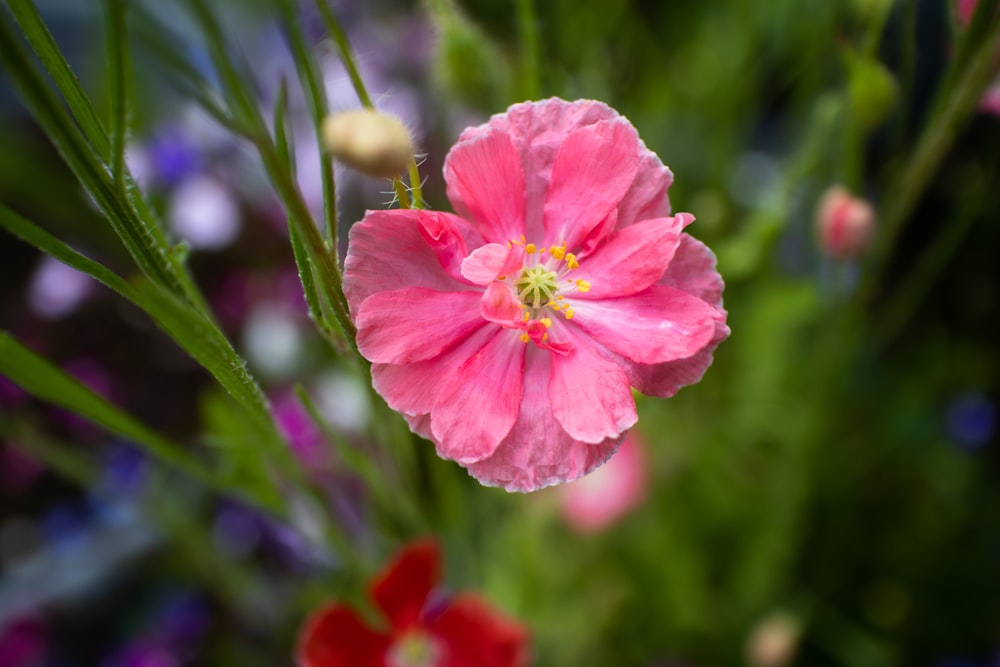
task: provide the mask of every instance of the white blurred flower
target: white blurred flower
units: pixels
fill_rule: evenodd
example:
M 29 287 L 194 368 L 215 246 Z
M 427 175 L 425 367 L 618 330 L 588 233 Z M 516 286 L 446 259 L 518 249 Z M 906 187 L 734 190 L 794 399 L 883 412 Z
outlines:
M 168 213 L 168 220 L 174 231 L 182 238 L 189 242 L 192 248 L 204 250 L 220 250 L 231 244 L 239 234 L 241 226 L 240 214 L 238 206 L 229 190 L 213 178 L 205 176 L 194 176 L 183 181 L 171 195 Z
M 39 263 L 31 279 L 28 289 L 28 301 L 30 309 L 38 316 L 50 320 L 59 319 L 72 314 L 88 296 L 92 286 L 90 277 L 49 256 L 44 256 Z

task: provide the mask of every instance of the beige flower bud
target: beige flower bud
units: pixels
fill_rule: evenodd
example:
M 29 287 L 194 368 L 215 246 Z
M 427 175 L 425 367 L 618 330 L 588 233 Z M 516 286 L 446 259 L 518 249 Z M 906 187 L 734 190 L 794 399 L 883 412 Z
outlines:
M 333 156 L 348 166 L 371 176 L 386 178 L 396 177 L 405 171 L 413 154 L 412 139 L 406 126 L 396 117 L 370 109 L 358 109 L 334 113 L 325 119 L 322 128 L 323 143 Z
M 801 623 L 795 616 L 783 611 L 774 611 L 761 619 L 752 630 L 747 640 L 745 650 L 747 663 L 752 667 L 783 667 L 792 661 L 797 650 L 802 630 Z
M 835 186 L 828 189 L 820 201 L 817 210 L 816 226 L 821 249 L 827 254 L 838 259 L 846 259 L 859 256 L 868 248 L 873 237 L 876 217 L 874 210 L 867 201 L 854 197 L 843 187 Z

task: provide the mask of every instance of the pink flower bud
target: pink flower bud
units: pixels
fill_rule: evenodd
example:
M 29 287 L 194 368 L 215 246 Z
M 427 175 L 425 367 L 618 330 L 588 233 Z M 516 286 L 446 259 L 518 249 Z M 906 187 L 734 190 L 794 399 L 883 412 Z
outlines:
M 820 201 L 817 211 L 816 225 L 821 249 L 827 254 L 838 259 L 848 259 L 861 255 L 870 244 L 875 226 L 875 212 L 867 201 L 853 197 L 847 190 L 839 186 L 835 186 L 828 189 Z

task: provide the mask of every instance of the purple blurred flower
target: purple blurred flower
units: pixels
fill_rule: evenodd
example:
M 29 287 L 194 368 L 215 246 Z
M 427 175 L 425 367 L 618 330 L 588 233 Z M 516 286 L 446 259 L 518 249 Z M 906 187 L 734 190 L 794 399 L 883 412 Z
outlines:
M 146 144 L 146 155 L 158 181 L 168 186 L 174 185 L 190 175 L 200 171 L 204 165 L 204 158 L 190 131 L 185 131 L 182 126 L 166 125 Z
M 952 400 L 947 411 L 947 428 L 949 436 L 959 445 L 972 449 L 978 449 L 988 444 L 996 432 L 997 412 L 995 403 L 982 393 L 967 393 L 958 396 Z
M 15 408 L 24 403 L 27 399 L 27 394 L 17 385 L 4 376 L 0 374 L 0 409 L 9 410 Z

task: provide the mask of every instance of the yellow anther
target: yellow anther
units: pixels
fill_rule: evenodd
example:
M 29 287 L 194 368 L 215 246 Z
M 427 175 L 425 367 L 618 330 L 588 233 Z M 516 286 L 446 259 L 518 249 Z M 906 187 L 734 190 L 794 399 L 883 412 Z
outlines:
M 585 280 L 576 280 L 575 282 L 577 287 L 579 291 L 585 293 L 587 292 L 592 288 L 589 282 Z
M 506 279 L 506 275 L 501 275 L 496 278 L 500 281 L 502 281 Z
M 545 304 L 547 308 L 548 307 L 558 307 L 558 305 L 552 299 Z
M 548 339 L 548 335 L 546 332 L 542 337 L 542 342 L 546 342 Z
M 529 335 L 526 333 L 522 333 L 520 336 L 520 340 L 525 343 L 527 343 L 531 340 Z
M 557 300 L 561 300 L 565 299 L 565 296 L 563 295 L 557 295 L 556 298 Z
M 545 317 L 540 319 L 540 321 L 546 328 L 550 328 L 552 325 L 552 321 L 549 317 Z
M 528 322 L 530 318 L 530 311 L 525 310 L 523 314 L 522 322 Z
M 568 319 L 572 319 L 575 313 L 574 312 L 573 308 L 569 307 L 567 307 L 564 312 L 565 317 L 568 321 Z
M 535 244 L 532 243 L 528 243 L 525 247 L 525 252 L 528 254 L 533 254 L 536 252 L 536 248 Z
M 550 254 L 558 260 L 562 260 L 565 254 L 565 248 L 558 246 L 551 246 L 549 249 Z
M 569 270 L 575 269 L 579 267 L 579 263 L 576 257 L 573 253 L 567 253 L 565 256 L 568 268 Z

